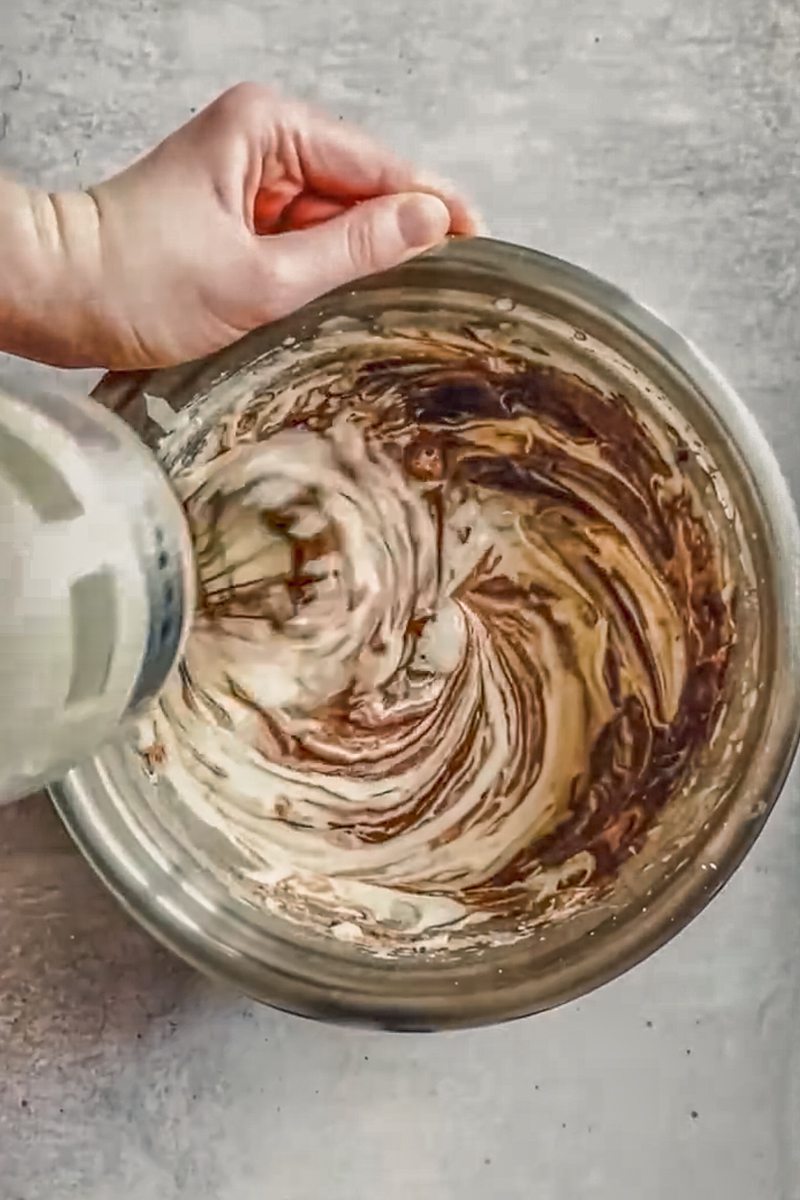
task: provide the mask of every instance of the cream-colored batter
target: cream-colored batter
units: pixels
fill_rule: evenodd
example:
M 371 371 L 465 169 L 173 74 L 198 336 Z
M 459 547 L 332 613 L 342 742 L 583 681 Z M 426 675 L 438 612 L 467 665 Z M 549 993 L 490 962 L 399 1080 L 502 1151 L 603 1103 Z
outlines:
M 201 602 L 183 664 L 140 732 L 139 746 L 151 770 L 171 784 L 180 803 L 237 849 L 249 897 L 290 920 L 379 951 L 468 941 L 490 925 L 520 930 L 601 887 L 642 841 L 652 821 L 686 778 L 698 749 L 713 733 L 734 629 L 732 600 L 700 500 L 681 466 L 687 452 L 680 438 L 581 380 L 507 351 L 487 356 L 456 335 L 435 339 L 405 335 L 397 341 L 366 338 L 293 378 L 279 393 L 251 390 L 191 455 L 177 456 L 174 479 L 194 533 Z

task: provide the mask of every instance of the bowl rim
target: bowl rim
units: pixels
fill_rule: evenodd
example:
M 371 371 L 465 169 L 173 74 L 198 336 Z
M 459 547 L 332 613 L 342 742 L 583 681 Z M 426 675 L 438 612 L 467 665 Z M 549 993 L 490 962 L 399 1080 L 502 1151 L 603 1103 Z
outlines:
M 529 987 L 507 992 L 500 988 L 478 999 L 466 988 L 432 1011 L 427 998 L 390 1004 L 298 976 L 231 949 L 198 926 L 188 895 L 177 886 L 169 889 L 169 902 L 141 880 L 124 854 L 113 856 L 102 845 L 92 814 L 91 763 L 77 767 L 47 790 L 68 832 L 99 877 L 128 912 L 161 943 L 195 967 L 265 1003 L 301 1015 L 399 1030 L 451 1029 L 496 1023 L 543 1011 L 579 997 L 617 977 L 648 957 L 695 918 L 731 877 L 760 834 L 786 780 L 800 737 L 800 527 L 790 492 L 774 454 L 751 412 L 723 377 L 689 341 L 623 291 L 581 267 L 526 247 L 484 238 L 454 241 L 416 261 L 433 261 L 492 274 L 529 272 L 540 286 L 602 311 L 686 376 L 746 460 L 751 482 L 775 542 L 768 553 L 784 648 L 787 687 L 774 722 L 772 763 L 756 810 L 731 833 L 724 829 L 716 835 L 721 847 L 715 871 L 686 871 L 673 893 L 680 896 L 676 915 L 666 919 L 663 904 L 639 916 L 635 937 L 628 936 L 615 955 L 598 964 L 591 955 L 580 956 L 571 973 L 548 992 L 531 979 Z M 102 401 L 142 386 L 149 373 L 106 376 L 97 390 Z M 363 280 L 360 286 L 340 290 L 343 294 L 395 284 L 397 271 Z

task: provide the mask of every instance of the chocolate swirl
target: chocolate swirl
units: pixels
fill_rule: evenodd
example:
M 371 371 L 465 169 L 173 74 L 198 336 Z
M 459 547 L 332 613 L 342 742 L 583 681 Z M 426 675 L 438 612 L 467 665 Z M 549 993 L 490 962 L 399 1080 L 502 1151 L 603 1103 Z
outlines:
M 597 897 L 642 844 L 662 809 L 689 782 L 698 755 L 718 726 L 735 628 L 735 601 L 711 522 L 687 467 L 692 453 L 672 427 L 581 377 L 506 347 L 486 345 L 467 333 L 336 340 L 286 375 L 278 391 L 249 386 L 210 433 L 172 461 L 196 547 L 201 602 L 184 661 L 140 735 L 141 754 L 193 814 L 236 849 L 249 896 L 280 915 L 380 951 L 470 943 L 492 929 L 518 937 L 536 923 Z

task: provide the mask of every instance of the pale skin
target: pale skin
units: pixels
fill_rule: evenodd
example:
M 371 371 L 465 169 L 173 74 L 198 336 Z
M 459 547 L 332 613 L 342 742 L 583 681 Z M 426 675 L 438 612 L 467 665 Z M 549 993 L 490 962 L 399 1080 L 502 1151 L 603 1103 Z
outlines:
M 0 349 L 58 366 L 130 369 L 163 366 L 194 359 L 234 341 L 249 330 L 292 311 L 333 288 L 400 263 L 452 236 L 478 233 L 479 217 L 457 191 L 400 159 L 358 129 L 255 84 L 241 84 L 228 91 L 124 172 L 86 191 L 46 193 L 0 177 Z

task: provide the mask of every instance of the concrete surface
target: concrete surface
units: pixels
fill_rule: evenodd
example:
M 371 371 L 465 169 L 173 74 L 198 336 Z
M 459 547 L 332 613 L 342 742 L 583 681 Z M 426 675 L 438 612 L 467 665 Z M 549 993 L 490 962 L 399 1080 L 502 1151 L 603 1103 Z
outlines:
M 331 1030 L 256 1007 L 200 979 L 158 949 L 119 912 L 73 851 L 44 801 L 0 813 L 0 1200 L 323 1200 L 493 1198 L 500 1200 L 799 1200 L 800 1046 L 800 798 L 795 777 L 756 849 L 721 897 L 688 931 L 634 973 L 567 1009 L 507 1027 L 450 1036 L 393 1036 Z M 760 416 L 796 489 L 799 485 L 798 176 L 800 13 L 796 0 L 441 0 L 436 4 L 399 0 L 393 16 L 380 0 L 213 0 L 7 0 L 0 25 L 0 165 L 42 183 L 86 183 L 123 164 L 225 85 L 243 76 L 274 81 L 368 123 L 395 143 L 461 180 L 482 203 L 495 233 L 573 258 L 626 286 L 692 335 L 730 376 Z M 33 369 L 5 363 L 5 374 L 24 381 Z

